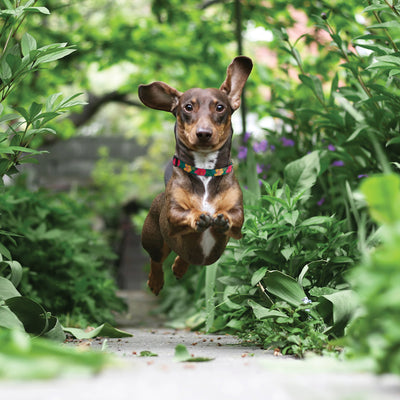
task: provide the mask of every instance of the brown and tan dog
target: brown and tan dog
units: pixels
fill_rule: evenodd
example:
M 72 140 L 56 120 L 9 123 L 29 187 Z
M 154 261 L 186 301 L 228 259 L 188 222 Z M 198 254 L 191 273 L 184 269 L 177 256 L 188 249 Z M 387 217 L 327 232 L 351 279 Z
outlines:
M 235 58 L 227 69 L 227 77 L 219 89 L 204 89 L 194 88 L 182 93 L 162 82 L 154 82 L 148 85 L 139 85 L 139 98 L 148 107 L 173 113 L 176 117 L 175 134 L 176 145 L 175 156 L 166 171 L 166 187 L 165 192 L 157 196 L 153 202 L 143 227 L 142 236 L 142 245 L 151 257 L 151 270 L 149 276 L 148 285 L 153 293 L 157 295 L 163 287 L 164 281 L 162 266 L 164 260 L 172 250 L 177 256 L 172 267 L 174 275 L 178 278 L 182 277 L 190 264 L 199 265 L 210 265 L 220 258 L 230 237 L 237 239 L 242 238 L 241 229 L 243 222 L 242 192 L 233 172 L 230 154 L 232 137 L 231 115 L 240 106 L 242 90 L 252 69 L 252 60 L 247 57 L 241 56 Z

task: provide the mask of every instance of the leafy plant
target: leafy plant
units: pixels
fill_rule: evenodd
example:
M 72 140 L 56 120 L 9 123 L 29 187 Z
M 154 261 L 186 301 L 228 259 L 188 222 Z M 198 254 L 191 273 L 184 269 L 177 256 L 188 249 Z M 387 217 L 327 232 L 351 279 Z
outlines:
M 379 225 L 379 244 L 363 255 L 361 263 L 350 272 L 349 279 L 360 299 L 363 309 L 361 315 L 351 326 L 348 341 L 351 356 L 369 357 L 375 361 L 377 373 L 395 373 L 400 374 L 400 340 L 398 335 L 400 298 L 398 287 L 400 279 L 400 212 L 398 207 L 400 199 L 400 175 L 389 174 L 375 176 L 367 179 L 360 188 L 365 197 L 372 217 Z
M 107 366 L 115 364 L 115 360 L 107 353 L 90 351 L 84 352 L 78 349 L 63 347 L 50 341 L 39 338 L 32 339 L 29 335 L 18 330 L 9 330 L 0 327 L 0 380 L 7 379 L 46 379 L 64 376 L 79 376 L 97 373 Z
M 308 192 L 315 183 L 317 174 L 310 180 L 311 171 L 318 171 L 312 163 L 302 169 L 302 176 L 297 179 L 298 169 L 288 165 L 287 172 L 295 187 L 303 190 L 292 195 L 289 186 L 262 184 L 265 192 L 252 206 L 246 207 L 245 223 L 242 230 L 244 235 L 240 241 L 230 243 L 222 257 L 215 265 L 191 272 L 186 282 L 187 287 L 196 281 L 196 286 L 187 293 L 175 286 L 169 289 L 170 281 L 165 285 L 167 303 L 162 306 L 173 316 L 179 315 L 178 322 L 195 329 L 205 326 L 206 330 L 215 331 L 226 330 L 237 333 L 243 338 L 255 340 L 267 348 L 279 347 L 283 353 L 301 355 L 310 350 L 321 352 L 327 347 L 329 338 L 341 337 L 357 306 L 352 293 L 343 277 L 344 273 L 358 255 L 355 243 L 349 240 L 349 234 L 343 231 L 343 224 L 333 217 L 311 216 L 307 206 Z M 182 315 L 181 302 L 192 305 Z M 184 299 L 177 299 L 185 294 Z
M 116 284 L 110 272 L 114 256 L 102 237 L 93 230 L 87 216 L 90 210 L 63 194 L 52 194 L 45 191 L 32 192 L 18 187 L 11 187 L 5 192 L 0 194 L 0 200 L 4 212 L 0 216 L 0 225 L 19 236 L 15 239 L 3 241 L 13 256 L 13 260 L 17 260 L 25 267 L 20 287 L 21 293 L 37 301 L 53 314 L 61 317 L 64 325 L 73 323 L 88 324 L 115 321 L 111 310 L 124 310 L 124 302 L 116 296 Z
M 44 335 L 60 340 L 65 336 L 58 321 L 50 312 L 63 313 L 66 321 L 66 314 L 73 313 L 75 320 L 87 321 L 90 317 L 94 323 L 104 317 L 110 321 L 113 319 L 110 309 L 123 309 L 123 302 L 115 296 L 115 284 L 107 268 L 100 271 L 104 263 L 111 260 L 113 256 L 99 236 L 92 232 L 88 218 L 83 208 L 63 195 L 52 195 L 42 192 L 33 192 L 17 187 L 4 187 L 3 178 L 18 173 L 17 166 L 27 162 L 36 162 L 35 156 L 42 153 L 35 149 L 35 140 L 56 132 L 46 125 L 52 120 L 77 105 L 83 104 L 75 94 L 63 100 L 61 93 L 52 94 L 41 104 L 34 101 L 28 107 L 12 105 L 12 112 L 3 114 L 10 96 L 21 89 L 22 81 L 46 65 L 71 54 L 76 49 L 64 43 L 54 43 L 39 47 L 35 38 L 27 32 L 20 33 L 27 20 L 35 14 L 49 15 L 48 8 L 35 6 L 36 1 L 30 0 L 24 3 L 5 1 L 0 13 L 1 22 L 0 41 L 3 49 L 0 55 L 0 116 L 0 126 L 4 129 L 0 133 L 0 247 L 0 326 L 15 329 L 23 329 L 34 335 Z M 18 284 L 22 294 L 29 297 L 22 296 L 16 288 Z M 76 281 L 77 273 L 83 280 Z M 96 306 L 104 308 L 100 313 Z

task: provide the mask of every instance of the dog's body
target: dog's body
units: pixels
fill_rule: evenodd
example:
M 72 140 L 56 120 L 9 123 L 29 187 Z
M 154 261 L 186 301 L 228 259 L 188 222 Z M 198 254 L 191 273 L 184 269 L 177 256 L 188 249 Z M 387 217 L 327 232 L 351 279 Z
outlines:
M 240 239 L 243 220 L 242 192 L 232 170 L 230 155 L 232 138 L 231 115 L 240 105 L 241 92 L 252 68 L 252 61 L 246 57 L 236 57 L 228 68 L 226 79 L 219 89 L 191 89 L 182 93 L 162 82 L 139 86 L 139 97 L 144 104 L 152 108 L 172 112 L 177 120 L 175 127 L 176 150 L 173 162 L 166 171 L 166 187 L 165 192 L 157 196 L 153 202 L 143 227 L 142 236 L 142 244 L 151 257 L 151 269 L 148 284 L 153 293 L 158 294 L 164 284 L 162 264 L 172 249 L 177 255 L 172 268 L 176 278 L 181 278 L 190 264 L 207 265 L 214 263 L 222 254 L 230 237 Z

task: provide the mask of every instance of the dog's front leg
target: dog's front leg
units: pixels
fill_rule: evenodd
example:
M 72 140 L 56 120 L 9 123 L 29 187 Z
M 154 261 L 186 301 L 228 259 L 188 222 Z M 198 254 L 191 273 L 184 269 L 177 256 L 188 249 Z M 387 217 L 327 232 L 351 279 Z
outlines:
M 242 236 L 241 229 L 244 221 L 243 198 L 240 188 L 238 186 L 231 189 L 233 190 L 224 192 L 216 197 L 215 202 L 215 208 L 216 212 L 214 212 L 212 225 L 215 232 L 227 234 L 226 235 L 235 239 L 240 239 Z
M 179 235 L 183 235 L 195 232 L 201 233 L 213 224 L 213 218 L 209 213 L 202 211 L 201 200 L 196 196 L 182 189 L 179 190 L 176 190 L 174 194 L 170 194 L 167 198 L 166 217 L 168 224 L 169 235 L 172 237 Z

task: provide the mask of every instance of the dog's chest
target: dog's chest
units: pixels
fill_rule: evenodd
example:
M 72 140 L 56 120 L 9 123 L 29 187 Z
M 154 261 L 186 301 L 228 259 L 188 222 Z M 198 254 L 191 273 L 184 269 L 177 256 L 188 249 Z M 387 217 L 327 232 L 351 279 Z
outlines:
M 198 176 L 203 185 L 204 189 L 201 200 L 202 211 L 212 216 L 214 215 L 216 211 L 209 199 L 210 194 L 209 189 L 210 184 L 212 177 Z M 218 156 L 218 152 L 207 154 L 205 155 L 193 152 L 193 154 L 196 167 L 206 169 L 214 169 L 217 161 Z M 202 248 L 204 258 L 207 258 L 210 254 L 215 245 L 216 241 L 209 228 L 203 232 L 200 244 Z

